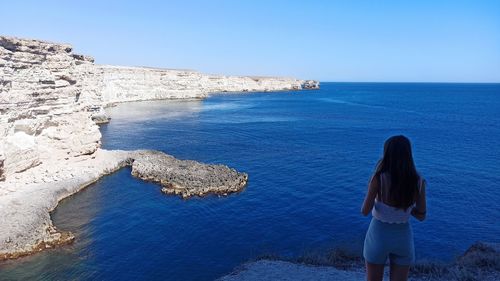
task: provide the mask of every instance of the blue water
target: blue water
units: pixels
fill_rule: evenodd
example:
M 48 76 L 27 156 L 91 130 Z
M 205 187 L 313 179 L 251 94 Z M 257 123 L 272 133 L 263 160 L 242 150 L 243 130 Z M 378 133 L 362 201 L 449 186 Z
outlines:
M 113 118 L 111 123 L 102 127 L 103 147 L 110 149 L 127 149 L 150 148 L 164 151 L 179 158 L 226 164 L 249 174 L 249 183 L 243 192 L 225 197 L 210 197 L 185 200 L 162 194 L 158 186 L 132 178 L 128 168 L 102 179 L 92 186 L 62 202 L 53 214 L 53 220 L 60 229 L 73 231 L 77 237 L 75 244 L 0 265 L 0 279 L 91 280 L 212 280 L 229 272 L 243 262 L 268 254 L 296 257 L 309 252 L 339 247 L 360 255 L 369 218 L 361 216 L 359 211 L 369 177 L 381 153 L 384 140 L 394 134 L 405 134 L 412 140 L 417 168 L 428 181 L 428 219 L 422 223 L 413 220 L 417 258 L 448 262 L 477 240 L 500 242 L 500 187 L 500 84 L 421 84 L 323 83 L 320 91 L 219 95 L 200 101 L 159 101 L 122 104 L 109 110 Z

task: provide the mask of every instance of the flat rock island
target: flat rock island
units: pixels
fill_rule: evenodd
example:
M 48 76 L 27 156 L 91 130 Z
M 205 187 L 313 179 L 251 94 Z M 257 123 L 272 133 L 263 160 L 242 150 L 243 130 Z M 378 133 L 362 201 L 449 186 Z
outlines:
M 4 36 L 0 37 L 0 260 L 15 258 L 59 245 L 69 243 L 75 238 L 73 234 L 58 230 L 51 220 L 49 212 L 55 209 L 59 201 L 91 184 L 103 176 L 126 166 L 131 166 L 133 176 L 160 184 L 162 193 L 175 195 L 186 198 L 211 194 L 224 195 L 243 190 L 249 176 L 224 165 L 205 164 L 190 160 L 180 160 L 163 152 L 148 150 L 129 151 L 117 150 L 106 150 L 101 148 L 101 135 L 98 125 L 110 121 L 105 108 L 116 103 L 164 99 L 200 99 L 214 93 L 237 92 L 261 92 L 312 89 L 320 88 L 318 81 L 281 77 L 229 76 L 205 74 L 197 71 L 103 65 L 95 64 L 92 57 L 73 53 L 72 45 Z
M 158 183 L 162 186 L 161 191 L 166 194 L 180 195 L 184 198 L 188 198 L 192 196 L 203 196 L 209 194 L 213 194 L 226 195 L 230 193 L 240 191 L 246 184 L 248 177 L 247 173 L 242 173 L 223 165 L 209 165 L 190 160 L 180 160 L 161 152 L 150 150 L 148 151 L 138 151 L 133 154 L 132 175 L 141 179 Z

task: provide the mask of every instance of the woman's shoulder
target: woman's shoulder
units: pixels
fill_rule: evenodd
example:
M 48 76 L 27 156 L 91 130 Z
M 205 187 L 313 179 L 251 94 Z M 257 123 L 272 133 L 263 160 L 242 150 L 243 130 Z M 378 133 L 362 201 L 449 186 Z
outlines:
M 379 173 L 375 173 L 371 176 L 369 184 L 372 185 L 374 185 L 379 186 L 380 184 L 380 177 Z

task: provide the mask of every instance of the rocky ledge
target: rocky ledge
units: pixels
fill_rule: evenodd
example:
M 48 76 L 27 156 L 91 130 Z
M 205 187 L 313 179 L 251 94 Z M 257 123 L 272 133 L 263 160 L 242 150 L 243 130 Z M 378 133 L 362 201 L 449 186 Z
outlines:
M 179 195 L 184 198 L 188 198 L 194 196 L 203 196 L 209 194 L 227 195 L 231 193 L 240 191 L 246 184 L 248 178 L 247 174 L 239 172 L 224 165 L 209 165 L 190 160 L 180 160 L 158 151 L 147 150 L 133 153 L 132 175 L 141 179 L 157 183 L 162 186 L 162 193 L 169 194 Z
M 303 80 L 302 86 L 301 84 L 302 89 L 318 89 L 320 88 L 319 83 L 318 81 L 312 80 L 305 80 L 304 82 Z
M 366 279 L 363 260 L 359 257 L 353 257 L 334 249 L 331 253 L 325 253 L 325 256 L 317 255 L 310 257 L 302 257 L 294 260 L 277 258 L 269 259 L 262 259 L 241 265 L 233 272 L 217 280 L 221 281 L 264 281 L 279 280 L 286 281 L 315 280 L 319 281 L 326 280 L 362 281 Z M 473 281 L 493 281 L 500 280 L 500 244 L 493 243 L 476 242 L 464 254 L 451 263 L 447 264 L 428 262 L 419 262 L 410 269 L 409 280 L 418 281 L 432 280 L 437 281 L 462 281 L 466 280 Z M 389 280 L 388 270 L 384 279 Z

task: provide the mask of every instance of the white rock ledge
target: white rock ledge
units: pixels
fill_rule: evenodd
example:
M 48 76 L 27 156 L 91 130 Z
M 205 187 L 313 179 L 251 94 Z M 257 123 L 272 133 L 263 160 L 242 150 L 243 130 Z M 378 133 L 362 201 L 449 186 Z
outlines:
M 31 169 L 18 178 L 10 178 L 2 184 L 8 186 L 1 189 L 3 193 L 0 197 L 0 254 L 0 260 L 15 258 L 73 241 L 74 237 L 71 233 L 58 231 L 51 221 L 49 212 L 55 209 L 59 201 L 75 193 L 96 181 L 103 176 L 113 172 L 127 165 L 132 165 L 132 175 L 145 180 L 149 180 L 161 184 L 163 193 L 179 195 L 185 198 L 210 194 L 227 194 L 240 191 L 245 186 L 248 176 L 222 165 L 209 165 L 190 160 L 179 160 L 162 152 L 150 150 L 126 151 L 112 151 L 99 149 L 96 153 L 57 163 L 44 164 Z M 25 182 L 29 178 L 32 182 Z
M 108 151 L 99 149 L 93 155 L 71 158 L 65 161 L 42 164 L 13 177 L 8 177 L 0 186 L 0 259 L 15 258 L 71 241 L 73 236 L 67 233 L 61 233 L 53 226 L 49 212 L 56 208 L 58 201 L 73 194 L 97 180 L 104 175 L 108 174 L 126 165 L 129 155 L 127 151 Z

